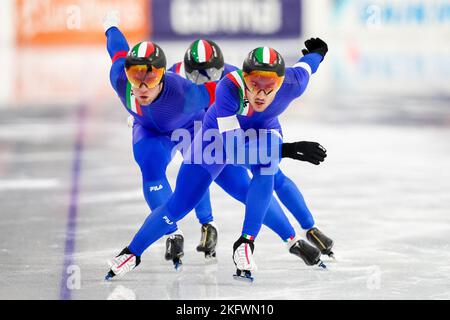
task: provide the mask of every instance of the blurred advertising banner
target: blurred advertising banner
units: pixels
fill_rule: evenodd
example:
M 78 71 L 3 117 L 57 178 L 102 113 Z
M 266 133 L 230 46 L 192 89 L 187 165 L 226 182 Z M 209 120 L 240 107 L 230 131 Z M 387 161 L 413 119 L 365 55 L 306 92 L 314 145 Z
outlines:
M 152 0 L 152 11 L 153 33 L 155 39 L 169 40 L 184 39 L 191 39 L 195 37 L 228 38 L 236 39 L 245 38 L 286 38 L 299 37 L 301 33 L 301 0 Z
M 129 40 L 138 41 L 148 37 L 151 32 L 148 21 L 151 1 L 145 0 L 122 1 L 118 0 L 100 0 L 96 1 L 88 0 L 16 0 L 16 37 L 18 45 L 65 45 L 104 44 L 105 40 L 102 24 L 102 20 L 106 12 L 111 9 L 118 9 L 121 13 L 121 28 Z
M 450 29 L 450 0 L 397 0 L 393 1 L 383 0 L 362 0 L 358 1 L 344 0 L 332 0 L 331 7 L 330 21 L 332 26 L 337 28 L 341 31 L 345 31 L 354 32 L 355 30 L 364 31 L 381 31 L 385 33 L 398 31 L 402 32 L 406 27 L 412 31 L 417 30 L 422 31 L 435 30 L 442 35 L 448 36 L 448 32 Z M 409 38 L 414 41 L 415 37 L 412 33 Z
M 408 94 L 448 94 L 450 77 L 450 0 L 315 0 L 309 7 L 308 15 L 310 19 L 309 32 L 317 32 L 327 40 L 330 48 L 329 61 L 335 91 L 366 92 Z
M 109 73 L 111 61 L 104 47 L 75 46 L 69 47 L 58 46 L 23 47 L 15 53 L 12 62 L 14 66 L 14 72 L 9 76 L 12 83 L 12 101 L 17 104 L 31 106 L 51 106 L 76 104 L 80 101 L 98 101 L 115 95 L 109 81 Z

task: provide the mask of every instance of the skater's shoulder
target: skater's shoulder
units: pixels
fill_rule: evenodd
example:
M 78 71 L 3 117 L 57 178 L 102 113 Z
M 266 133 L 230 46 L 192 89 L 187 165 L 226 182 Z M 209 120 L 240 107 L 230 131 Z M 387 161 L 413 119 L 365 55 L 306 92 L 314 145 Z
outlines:
M 167 69 L 168 72 L 177 73 L 178 75 L 179 71 L 179 70 L 181 66 L 182 62 L 176 62 L 178 63 L 174 63 L 171 67 Z
M 164 78 L 164 80 L 165 84 L 172 85 L 182 85 L 185 81 L 189 82 L 189 81 L 181 77 L 177 74 L 174 72 L 166 72 Z
M 239 70 L 239 68 L 233 65 L 226 63 L 224 65 L 224 70 L 222 78 L 226 76 L 228 74 L 234 71 Z
M 230 72 L 223 77 L 219 82 L 217 86 L 217 88 L 216 95 L 221 94 L 228 94 L 239 93 L 239 91 L 244 89 L 244 87 L 242 75 L 242 71 L 238 69 L 235 70 L 231 72 Z
M 189 80 L 185 79 L 177 74 L 172 72 L 166 72 L 165 76 L 164 77 L 164 88 L 163 90 L 167 93 L 171 95 L 183 95 L 187 88 L 191 87 L 192 83 Z

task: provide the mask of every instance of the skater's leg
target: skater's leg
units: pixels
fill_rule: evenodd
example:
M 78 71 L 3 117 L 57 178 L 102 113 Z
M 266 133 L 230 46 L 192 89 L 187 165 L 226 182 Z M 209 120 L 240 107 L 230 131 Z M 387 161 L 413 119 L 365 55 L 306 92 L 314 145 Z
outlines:
M 274 175 L 262 174 L 259 168 L 253 171 L 253 177 L 247 194 L 245 216 L 242 232 L 242 235 L 246 238 L 255 239 L 260 230 L 270 203 L 271 202 L 274 184 Z
M 196 215 L 198 220 L 200 224 L 204 225 L 212 222 L 213 220 L 212 209 L 211 205 L 209 188 L 208 188 L 203 196 L 200 201 L 195 208 Z
M 207 189 L 213 180 L 211 173 L 200 165 L 188 164 L 183 164 L 181 167 L 177 177 L 176 187 L 173 194 L 169 199 L 167 203 L 159 207 L 149 215 L 140 229 L 135 236 L 128 248 L 135 255 L 140 256 L 143 251 L 169 231 L 173 224 L 180 220 L 196 206 Z
M 260 230 L 273 196 L 274 184 L 274 176 L 278 169 L 282 139 L 278 132 L 274 130 L 267 131 L 258 133 L 256 144 L 250 139 L 246 146 L 250 156 L 257 154 L 258 158 L 258 164 L 250 163 L 245 163 L 252 171 L 253 176 L 249 188 L 247 195 L 245 215 L 242 232 L 243 237 L 250 239 L 255 239 Z
M 275 176 L 275 191 L 282 202 L 290 211 L 293 214 L 304 230 L 306 238 L 319 249 L 321 253 L 334 257 L 332 250 L 334 244 L 332 240 L 328 237 L 320 230 L 316 228 L 314 220 L 307 206 L 301 193 L 293 181 L 287 177 L 279 170 Z M 308 262 L 302 257 L 309 265 L 311 261 L 315 261 L 318 259 L 314 258 Z M 302 251 L 306 252 L 313 252 L 309 249 Z M 306 247 L 304 243 L 301 247 L 305 249 Z
M 134 156 L 141 170 L 143 181 L 143 190 L 144 196 L 150 209 L 153 210 L 165 203 L 172 193 L 171 188 L 166 176 L 166 168 L 170 161 L 170 152 L 160 140 L 157 136 L 153 138 L 146 138 L 141 140 L 133 146 Z
M 278 202 L 273 196 L 266 214 L 264 218 L 263 224 L 269 228 L 279 236 L 284 242 L 288 242 L 293 240 L 296 236 L 295 231 L 293 227 L 286 216 Z
M 133 145 L 133 151 L 135 160 L 139 166 L 142 174 L 143 184 L 143 189 L 144 197 L 151 211 L 162 205 L 168 200 L 172 193 L 172 190 L 166 175 L 166 169 L 172 158 L 171 154 L 173 145 L 169 138 L 162 136 L 155 136 L 143 128 L 138 123 L 133 128 L 134 132 L 135 142 Z M 175 223 L 167 233 L 173 233 L 178 229 Z
M 300 191 L 296 185 L 292 180 L 285 176 L 283 172 L 280 169 L 275 176 L 275 180 L 274 189 L 278 196 L 280 200 L 293 215 L 300 224 L 304 230 L 308 230 L 314 227 L 315 222 L 311 213 L 308 208 L 302 195 Z
M 269 207 L 265 216 L 263 224 L 279 235 L 281 239 L 285 242 L 289 252 L 301 258 L 308 265 L 314 265 L 322 263 L 321 266 L 325 266 L 320 260 L 320 251 L 310 245 L 303 240 L 296 239 L 294 230 L 275 197 L 272 197 Z M 245 203 L 247 193 L 250 183 L 250 179 L 246 167 L 227 165 L 215 181 L 221 188 L 240 202 Z M 244 239 L 241 239 L 234 245 L 238 247 Z
M 217 226 L 213 220 L 212 210 L 210 200 L 210 198 L 209 187 L 198 204 L 195 208 L 196 215 L 198 220 L 201 225 L 201 234 L 200 241 L 196 249 L 199 252 L 203 252 L 205 256 L 206 261 L 211 262 L 215 261 L 216 253 L 215 249 L 216 249 L 218 237 L 218 230 Z
M 248 190 L 249 190 L 251 179 L 246 168 L 241 166 L 227 165 L 222 171 L 215 181 L 222 189 L 234 198 L 244 204 L 246 203 Z M 276 199 L 272 197 L 266 214 L 262 223 L 278 234 L 283 241 L 286 241 L 295 237 L 295 232 L 293 228 Z

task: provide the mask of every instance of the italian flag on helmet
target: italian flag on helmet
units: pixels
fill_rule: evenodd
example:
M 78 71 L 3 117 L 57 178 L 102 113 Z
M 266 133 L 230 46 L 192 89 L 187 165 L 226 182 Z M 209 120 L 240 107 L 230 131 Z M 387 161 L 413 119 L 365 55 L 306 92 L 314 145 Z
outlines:
M 201 39 L 195 41 L 193 45 L 192 44 L 191 54 L 196 63 L 203 63 L 207 62 L 212 59 L 213 53 L 213 48 L 210 43 L 205 40 Z
M 184 63 L 185 69 L 187 73 L 191 73 L 197 70 L 205 70 L 210 68 L 214 68 L 218 70 L 222 69 L 224 66 L 224 60 L 222 52 L 220 48 L 214 41 L 205 39 L 198 39 L 193 42 L 189 46 L 185 53 L 184 59 Z
M 243 69 L 244 73 L 249 74 L 254 71 L 262 71 L 275 72 L 279 77 L 283 77 L 285 74 L 285 65 L 283 57 L 275 49 L 268 47 L 260 47 L 255 49 L 250 52 L 245 60 L 243 65 Z
M 274 64 L 278 57 L 278 53 L 273 49 L 268 47 L 261 47 L 256 49 L 254 55 L 258 62 L 265 64 Z
M 131 52 L 134 57 L 141 58 L 149 58 L 155 51 L 155 45 L 151 42 L 141 42 L 134 46 L 131 50 Z
M 153 42 L 144 41 L 137 44 L 130 50 L 128 54 L 126 59 L 125 66 L 127 68 L 132 65 L 150 65 L 156 68 L 166 68 L 166 58 L 164 53 L 162 49 L 158 45 Z

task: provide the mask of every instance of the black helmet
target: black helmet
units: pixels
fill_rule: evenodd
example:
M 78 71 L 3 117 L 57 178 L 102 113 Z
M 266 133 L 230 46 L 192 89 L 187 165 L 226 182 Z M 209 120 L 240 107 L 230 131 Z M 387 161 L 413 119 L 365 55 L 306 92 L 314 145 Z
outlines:
M 285 73 L 285 65 L 283 57 L 275 49 L 268 47 L 260 47 L 251 51 L 248 55 L 243 64 L 243 73 L 249 74 L 253 71 L 263 71 L 274 72 L 280 77 L 284 77 Z
M 162 49 L 156 44 L 152 42 L 145 42 L 145 41 L 137 44 L 130 50 L 126 58 L 125 64 L 125 68 L 128 68 L 133 65 L 143 65 L 152 66 L 158 69 L 162 68 L 166 69 L 166 58 L 164 53 Z
M 126 58 L 125 65 L 125 71 L 129 82 L 136 87 L 140 87 L 144 83 L 149 88 L 153 88 L 161 83 L 166 70 L 166 60 L 164 52 L 159 46 L 152 42 L 141 42 L 134 46 L 129 52 Z
M 216 81 L 221 79 L 224 68 L 224 60 L 222 52 L 218 45 L 214 41 L 203 39 L 199 39 L 191 43 L 184 56 L 184 67 L 187 78 L 193 82 L 200 84 L 209 81 Z

